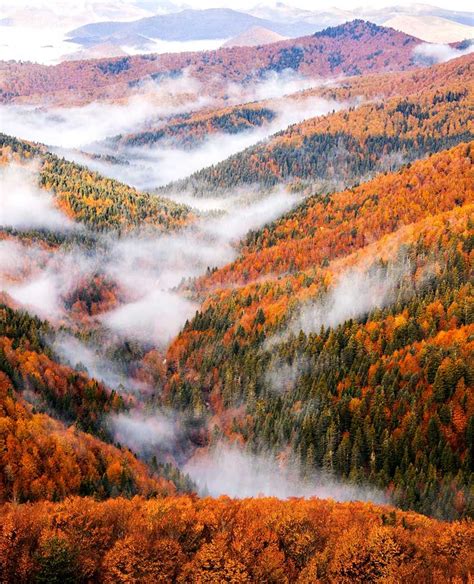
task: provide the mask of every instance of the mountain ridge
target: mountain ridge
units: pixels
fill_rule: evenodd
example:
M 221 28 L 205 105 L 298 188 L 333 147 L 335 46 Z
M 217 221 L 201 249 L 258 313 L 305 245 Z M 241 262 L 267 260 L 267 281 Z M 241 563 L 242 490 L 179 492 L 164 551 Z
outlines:
M 224 94 L 228 83 L 248 84 L 261 82 L 266 76 L 285 73 L 310 78 L 334 78 L 338 76 L 358 75 L 369 72 L 402 70 L 416 67 L 413 57 L 413 49 L 422 42 L 403 33 L 359 20 L 341 26 L 328 28 L 314 35 L 283 41 L 260 47 L 237 47 L 194 53 L 152 55 L 62 63 L 56 66 L 10 63 L 0 63 L 0 102 L 9 103 L 25 100 L 46 100 L 61 104 L 63 99 L 73 103 L 88 103 L 96 99 L 107 99 L 131 94 L 132 90 L 147 82 L 152 84 L 171 75 L 175 78 L 185 74 L 206 85 L 207 92 L 215 96 Z

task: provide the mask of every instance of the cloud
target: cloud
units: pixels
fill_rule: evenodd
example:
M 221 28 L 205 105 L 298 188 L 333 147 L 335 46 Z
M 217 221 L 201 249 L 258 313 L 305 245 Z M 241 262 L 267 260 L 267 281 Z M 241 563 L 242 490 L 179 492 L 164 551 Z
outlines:
M 413 52 L 416 61 L 421 64 L 429 66 L 435 64 L 445 62 L 458 57 L 472 53 L 474 50 L 474 41 L 467 49 L 460 50 L 444 44 L 436 44 L 424 43 L 416 46 Z
M 226 94 L 230 100 L 236 103 L 259 101 L 278 98 L 320 85 L 330 83 L 326 80 L 319 80 L 303 76 L 291 69 L 287 69 L 280 72 L 274 71 L 267 71 L 261 79 L 248 84 L 244 86 L 237 84 L 230 83 L 226 88 Z
M 76 247 L 67 252 L 56 250 L 42 250 L 39 246 L 31 245 L 13 244 L 9 242 L 0 242 L 0 285 L 10 296 L 36 314 L 41 317 L 57 321 L 66 315 L 64 300 L 79 282 L 83 281 L 96 271 L 98 258 L 84 253 Z
M 3 238 L 0 242 L 0 282 L 2 287 L 12 283 L 24 281 L 32 272 L 33 267 L 39 268 L 45 264 L 49 255 L 47 251 L 35 246 L 31 246 L 23 244 L 18 241 Z
M 160 448 L 168 450 L 172 448 L 177 437 L 176 423 L 173 417 L 165 415 L 163 412 L 142 413 L 137 410 L 131 413 L 125 413 L 109 416 L 108 423 L 112 431 L 115 440 L 130 447 L 134 451 L 141 454 Z
M 240 239 L 250 231 L 258 228 L 276 219 L 288 211 L 302 199 L 295 195 L 290 195 L 282 189 L 276 189 L 271 194 L 257 200 L 253 203 L 232 209 L 225 215 L 219 218 L 205 220 L 202 224 L 202 230 L 212 235 L 223 242 L 232 242 Z
M 218 163 L 264 140 L 293 124 L 340 109 L 346 104 L 314 97 L 297 100 L 281 100 L 270 106 L 275 112 L 276 116 L 273 121 L 260 127 L 235 134 L 217 133 L 211 134 L 196 147 L 191 149 L 183 147 L 171 146 L 162 140 L 149 147 L 141 147 L 127 146 L 111 147 L 106 143 L 91 145 L 88 151 L 103 155 L 102 159 L 89 159 L 74 152 L 66 153 L 70 157 L 104 174 L 128 183 L 140 189 L 149 190 L 184 178 L 201 169 Z M 121 159 L 126 160 L 128 164 L 114 164 L 109 161 L 109 156 L 117 156 Z M 245 97 L 240 95 L 239 99 Z
M 225 215 L 217 218 L 202 218 L 189 229 L 155 238 L 129 238 L 118 242 L 111 250 L 109 259 L 104 262 L 106 271 L 110 278 L 120 283 L 121 288 L 129 294 L 131 300 L 113 311 L 105 314 L 101 317 L 102 322 L 116 332 L 142 341 L 158 344 L 166 343 L 179 332 L 185 321 L 194 315 L 199 306 L 177 293 L 175 289 L 184 279 L 200 276 L 210 267 L 220 266 L 232 260 L 237 254 L 235 243 L 249 231 L 275 219 L 295 205 L 299 198 L 282 191 L 278 191 L 265 198 L 243 205 L 235 199 Z
M 0 167 L 0 226 L 21 229 L 47 229 L 59 231 L 69 230 L 75 228 L 75 224 L 65 215 L 55 207 L 53 195 L 47 191 L 38 187 L 36 170 L 33 165 L 25 166 L 12 163 Z
M 124 305 L 102 316 L 100 321 L 108 327 L 124 336 L 154 345 L 168 343 L 180 330 L 185 320 L 190 318 L 196 312 L 198 305 L 183 298 L 177 294 L 164 290 L 156 290 L 147 294 L 139 300 Z
M 299 313 L 292 321 L 290 327 L 292 331 L 296 333 L 302 330 L 307 333 L 312 332 L 319 332 L 322 326 L 326 327 L 335 327 L 348 320 L 357 318 L 365 315 L 376 308 L 380 308 L 388 304 L 392 300 L 398 283 L 403 276 L 406 268 L 395 268 L 390 272 L 376 267 L 367 271 L 360 268 L 354 268 L 344 273 L 325 297 L 315 302 L 310 302 L 303 305 Z
M 290 392 L 295 386 L 299 378 L 309 370 L 309 363 L 307 358 L 300 356 L 298 356 L 289 363 L 286 361 L 279 358 L 272 360 L 265 372 L 265 382 L 273 392 L 278 393 Z
M 84 249 L 74 244 L 65 249 L 42 251 L 34 245 L 29 246 L 0 242 L 0 274 L 2 278 L 2 288 L 20 303 L 29 306 L 36 314 L 54 321 L 67 318 L 66 298 L 77 288 L 86 286 L 98 273 L 116 284 L 119 306 L 93 319 L 120 337 L 135 339 L 147 345 L 165 346 L 179 331 L 186 321 L 194 315 L 198 305 L 177 290 L 183 280 L 204 274 L 207 268 L 221 266 L 233 260 L 237 254 L 237 241 L 250 230 L 273 220 L 293 207 L 301 199 L 283 191 L 276 191 L 267 197 L 259 199 L 232 197 L 227 201 L 227 210 L 219 217 L 202 217 L 189 227 L 173 233 L 124 237 L 98 236 L 96 250 Z M 111 372 L 101 371 L 93 362 L 92 355 L 81 349 L 81 354 L 92 374 L 101 377 Z
M 47 144 L 59 155 L 138 188 L 149 190 L 186 177 L 203 168 L 216 164 L 286 128 L 291 124 L 339 109 L 346 104 L 314 97 L 301 97 L 296 101 L 280 97 L 329 82 L 302 77 L 294 72 L 269 73 L 263 80 L 245 85 L 229 84 L 223 88 L 221 83 L 209 83 L 207 87 L 184 71 L 180 76 L 155 81 L 145 78 L 133 89 L 133 93 L 116 103 L 97 101 L 81 107 L 43 107 L 21 104 L 0 105 L 0 132 Z M 163 140 L 149 147 L 126 146 L 109 141 L 112 137 L 163 128 L 171 116 L 209 108 L 275 98 L 273 102 L 264 106 L 275 110 L 275 118 L 267 124 L 236 134 L 219 133 L 211 134 L 195 148 L 173 146 Z
M 126 44 L 120 45 L 121 49 L 130 55 L 141 54 L 145 52 L 158 54 L 171 53 L 210 51 L 220 48 L 230 37 L 224 37 L 221 39 L 212 39 L 185 41 L 169 41 L 158 39 L 148 39 L 144 46 L 142 44 L 138 47 L 134 46 L 130 46 Z
M 127 390 L 136 391 L 145 390 L 144 385 L 129 377 L 119 368 L 119 364 L 108 359 L 105 355 L 108 342 L 103 343 L 101 347 L 91 344 L 86 344 L 70 334 L 60 333 L 54 336 L 51 345 L 55 353 L 63 363 L 65 363 L 76 369 L 85 369 L 89 376 L 103 382 L 109 387 L 119 391 Z
M 225 495 L 236 498 L 267 496 L 273 496 L 284 499 L 291 497 L 310 497 L 331 498 L 339 501 L 368 500 L 380 503 L 386 502 L 384 496 L 375 489 L 346 485 L 337 481 L 321 472 L 315 472 L 306 480 L 301 479 L 300 469 L 295 465 L 282 465 L 270 454 L 252 454 L 236 446 L 221 442 L 207 452 L 199 452 L 185 465 L 184 470 L 196 483 L 202 494 L 209 494 L 214 497 Z
M 13 299 L 23 305 L 35 314 L 43 318 L 49 318 L 53 316 L 59 316 L 62 311 L 59 295 L 59 291 L 54 278 L 45 273 L 29 281 L 22 285 L 7 288 L 7 291 Z
M 95 102 L 83 106 L 62 108 L 46 108 L 29 105 L 0 105 L 0 131 L 25 139 L 41 142 L 53 147 L 69 149 L 84 148 L 92 152 L 87 146 L 115 135 L 134 131 L 148 123 L 158 123 L 167 117 L 192 109 L 199 109 L 209 102 L 207 97 L 203 96 L 199 82 L 184 73 L 179 79 L 165 79 L 158 83 L 148 80 L 136 89 L 134 94 L 119 103 Z

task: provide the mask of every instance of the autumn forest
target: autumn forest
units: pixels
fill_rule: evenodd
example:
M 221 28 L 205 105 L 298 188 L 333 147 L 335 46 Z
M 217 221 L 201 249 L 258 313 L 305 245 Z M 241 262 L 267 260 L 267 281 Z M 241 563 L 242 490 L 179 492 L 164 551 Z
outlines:
M 52 583 L 433 583 L 468 584 L 474 577 L 474 56 L 462 43 L 443 45 L 450 57 L 433 57 L 436 47 L 400 30 L 359 19 L 316 30 L 315 34 L 248 46 L 64 60 L 53 65 L 19 60 L 0 61 L 0 583 Z

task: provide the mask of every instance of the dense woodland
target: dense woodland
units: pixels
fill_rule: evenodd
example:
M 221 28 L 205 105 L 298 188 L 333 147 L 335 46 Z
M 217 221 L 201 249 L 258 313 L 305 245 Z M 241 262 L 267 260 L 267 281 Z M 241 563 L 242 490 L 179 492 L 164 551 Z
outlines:
M 305 121 L 275 135 L 270 140 L 249 148 L 212 167 L 200 170 L 188 178 L 161 189 L 161 193 L 171 189 L 191 190 L 198 196 L 210 191 L 228 191 L 237 185 L 256 185 L 272 187 L 280 183 L 293 183 L 295 189 L 310 184 L 314 189 L 330 191 L 372 176 L 376 173 L 395 170 L 401 165 L 473 138 L 474 134 L 472 123 L 473 109 L 473 84 L 460 82 L 441 91 L 431 90 L 404 98 L 394 98 L 383 103 L 373 103 Z
M 103 499 L 120 495 L 130 496 L 141 494 L 147 496 L 176 493 L 176 488 L 172 482 L 164 478 L 153 477 L 149 469 L 129 451 L 119 449 L 72 426 L 68 427 L 47 414 L 38 412 L 15 391 L 10 378 L 0 370 L 0 463 L 2 470 L 0 477 L 0 502 L 12 501 L 17 504 L 29 501 L 48 500 L 57 501 L 71 495 L 92 496 Z
M 330 100 L 336 105 L 345 104 L 355 104 L 362 99 L 380 99 L 381 97 L 410 96 L 426 91 L 436 92 L 440 87 L 461 86 L 462 80 L 471 78 L 474 65 L 474 55 L 470 54 L 429 68 L 412 70 L 400 73 L 380 74 L 347 77 L 341 82 L 318 86 L 282 97 L 232 106 L 206 109 L 172 118 L 162 125 L 153 129 L 117 137 L 112 143 L 115 147 L 134 146 L 150 146 L 160 143 L 169 146 L 190 148 L 198 146 L 203 140 L 218 133 L 233 134 L 266 125 L 277 117 L 279 112 L 287 108 L 293 109 L 310 105 L 313 99 L 322 98 Z
M 32 162 L 40 165 L 39 172 L 40 186 L 54 193 L 59 207 L 69 217 L 93 230 L 102 231 L 131 231 L 139 226 L 164 230 L 182 225 L 193 218 L 190 211 L 186 206 L 175 203 L 171 200 L 155 196 L 151 197 L 117 181 L 103 177 L 85 167 L 68 161 L 49 152 L 43 147 L 0 134 L 0 163 L 6 164 L 13 160 L 23 163 Z
M 288 446 L 306 473 L 319 468 L 357 483 L 367 480 L 391 491 L 398 505 L 446 517 L 472 515 L 473 437 L 474 422 L 472 341 L 473 325 L 472 255 L 473 199 L 473 155 L 472 142 L 416 163 L 403 170 L 330 197 L 317 196 L 271 226 L 250 236 L 240 258 L 197 283 L 196 291 L 205 297 L 203 308 L 168 349 L 168 398 L 175 407 L 215 413 L 209 435 L 213 439 L 222 435 L 251 444 L 257 449 L 270 445 L 283 452 Z M 400 275 L 386 307 L 377 308 L 359 322 L 350 319 L 333 329 L 324 327 L 305 334 L 294 327 L 292 336 L 279 338 L 309 300 L 322 302 L 340 277 L 354 268 L 363 274 L 379 273 L 382 280 Z M 270 381 L 274 370 L 282 386 L 276 391 Z M 290 382 L 285 386 L 284 374 L 289 371 Z
M 71 495 L 89 495 L 102 498 L 119 495 L 132 496 L 136 494 L 151 496 L 161 493 L 169 494 L 194 489 L 192 482 L 171 463 L 161 464 L 154 460 L 150 468 L 138 460 L 131 451 L 111 444 L 112 437 L 105 421 L 107 415 L 127 411 L 132 401 L 132 396 L 120 395 L 86 374 L 61 364 L 49 345 L 52 330 L 49 324 L 24 312 L 0 305 L 0 465 L 3 470 L 0 479 L 0 500 L 21 502 L 46 499 L 56 501 Z
M 102 582 L 111 584 L 168 582 L 245 583 L 251 582 L 345 584 L 357 582 L 388 582 L 408 584 L 442 584 L 466 582 L 474 569 L 472 552 L 474 533 L 472 525 L 464 522 L 446 525 L 420 515 L 363 503 L 337 503 L 321 500 L 300 500 L 252 499 L 244 500 L 168 497 L 147 501 L 137 497 L 131 500 L 113 499 L 103 502 L 75 497 L 60 503 L 41 502 L 30 505 L 5 505 L 0 510 L 0 571 L 3 581 L 21 584 L 34 581 L 52 583 Z
M 232 134 L 273 122 L 279 106 L 316 96 L 347 103 L 346 109 L 289 127 L 264 142 L 171 187 L 198 195 L 226 194 L 255 185 L 267 194 L 275 186 L 298 192 L 303 202 L 277 220 L 249 233 L 238 245 L 236 260 L 181 283 L 176 290 L 201 306 L 166 348 L 109 333 L 99 317 L 125 303 L 118 281 L 100 271 L 78 280 L 60 298 L 65 317 L 59 322 L 47 322 L 28 313 L 2 289 L 0 299 L 0 583 L 243 582 L 469 584 L 474 573 L 474 286 L 473 55 L 416 71 L 412 51 L 419 41 L 392 30 L 357 21 L 304 38 L 262 47 L 66 63 L 53 67 L 16 63 L 0 63 L 0 100 L 12 102 L 55 94 L 56 103 L 85 103 L 94 99 L 129 95 L 146 78 L 179 77 L 183 68 L 202 81 L 251 82 L 253 77 L 290 69 L 307 75 L 346 76 L 338 85 L 325 85 L 284 98 L 228 107 L 212 107 L 171 117 L 164 126 L 113 138 L 116 147 L 166 145 L 195 148 L 210 134 Z M 198 213 L 157 194 L 141 192 L 48 152 L 47 147 L 0 134 L 0 163 L 36 164 L 39 187 L 53 193 L 57 207 L 82 228 L 66 233 L 0 226 L 0 238 L 58 255 L 75 247 L 97 255 L 127 234 L 174 233 L 200 219 Z M 311 499 L 239 499 L 197 497 L 195 484 L 177 467 L 228 442 L 250 454 L 264 454 L 304 485 L 314 485 L 315 476 L 362 492 L 375 491 L 390 505 Z M 114 440 L 108 418 L 137 408 L 140 412 L 173 411 L 179 442 L 135 452 Z M 76 360 L 66 365 L 56 354 L 52 340 L 62 332 L 101 347 L 103 357 L 148 391 L 114 390 L 86 373 Z M 32 275 L 26 268 L 15 273 L 18 280 Z
M 249 104 L 243 107 L 239 106 L 205 112 L 198 112 L 193 115 L 188 114 L 172 120 L 162 127 L 148 130 L 139 133 L 118 137 L 113 143 L 122 146 L 131 146 L 135 147 L 156 145 L 159 141 L 166 147 L 173 147 L 195 148 L 210 135 L 217 134 L 236 134 L 260 127 L 268 124 L 275 119 L 277 114 L 271 109 L 255 104 Z

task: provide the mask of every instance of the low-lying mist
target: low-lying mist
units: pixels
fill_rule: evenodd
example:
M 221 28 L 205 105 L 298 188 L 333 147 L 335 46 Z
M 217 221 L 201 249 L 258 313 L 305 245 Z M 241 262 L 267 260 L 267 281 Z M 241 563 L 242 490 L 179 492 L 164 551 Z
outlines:
M 247 232 L 275 219 L 296 205 L 300 198 L 282 191 L 273 192 L 263 198 L 255 196 L 244 199 L 237 196 L 229 200 L 225 210 L 218 215 L 201 216 L 189 227 L 174 232 L 153 234 L 136 233 L 120 237 L 109 235 L 97 236 L 97 249 L 82 248 L 78 243 L 52 250 L 44 249 L 36 244 L 16 243 L 6 240 L 0 242 L 0 267 L 2 289 L 39 316 L 50 319 L 53 323 L 68 322 L 70 316 L 64 302 L 77 288 L 86 287 L 98 274 L 117 287 L 118 305 L 91 318 L 97 323 L 120 336 L 153 345 L 166 345 L 198 308 L 198 304 L 177 290 L 183 280 L 203 275 L 208 268 L 224 265 L 236 257 L 238 242 Z M 7 177 L 8 192 L 16 194 L 28 192 L 28 203 L 33 196 L 48 203 L 44 210 L 37 205 L 20 203 L 19 215 L 10 210 L 10 206 L 2 205 L 2 226 L 26 230 L 42 227 L 54 228 L 72 223 L 55 207 L 52 195 L 28 184 L 26 191 L 23 172 L 7 167 L 2 171 Z
M 347 320 L 356 318 L 368 314 L 371 310 L 382 307 L 390 302 L 397 285 L 404 273 L 398 270 L 388 273 L 382 268 L 373 268 L 367 271 L 360 268 L 355 268 L 347 271 L 340 276 L 335 285 L 323 299 L 303 305 L 301 311 L 291 324 L 292 331 L 296 333 L 302 330 L 306 333 L 317 332 L 323 327 L 328 328 L 333 328 Z
M 40 142 L 50 146 L 70 149 L 85 148 L 89 145 L 115 135 L 135 131 L 149 123 L 158 123 L 170 116 L 201 108 L 211 103 L 210 98 L 205 95 L 199 82 L 185 74 L 177 79 L 164 79 L 160 83 L 146 82 L 139 90 L 115 102 L 97 101 L 86 105 L 73 107 L 54 107 L 31 105 L 0 105 L 0 131 L 20 138 Z
M 420 65 L 426 66 L 430 66 L 438 63 L 442 63 L 474 52 L 474 41 L 466 49 L 458 49 L 446 44 L 423 43 L 416 46 L 413 52 L 416 61 L 420 63 Z
M 119 146 L 118 150 L 105 144 L 95 144 L 90 146 L 90 151 L 102 157 L 89 159 L 76 153 L 68 153 L 68 156 L 102 173 L 142 189 L 152 189 L 186 177 L 203 168 L 216 164 L 237 153 L 266 139 L 291 125 L 312 117 L 320 116 L 341 108 L 344 105 L 335 101 L 316 98 L 307 98 L 301 101 L 279 102 L 275 109 L 276 116 L 272 122 L 257 128 L 234 134 L 217 133 L 211 134 L 201 143 L 192 149 L 168 145 L 163 140 L 149 147 Z M 126 160 L 127 164 L 110 164 L 111 156 L 118 156 L 120 160 Z
M 304 302 L 296 309 L 282 330 L 267 339 L 265 343 L 265 348 L 270 350 L 276 345 L 287 340 L 292 335 L 296 335 L 301 331 L 307 334 L 320 332 L 322 327 L 327 328 L 334 328 L 348 320 L 362 318 L 375 309 L 389 305 L 395 299 L 398 287 L 404 278 L 409 275 L 412 267 L 407 259 L 401 258 L 394 264 L 383 266 L 373 257 L 363 263 L 347 269 L 335 277 L 335 280 L 328 290 L 316 298 Z M 291 386 L 291 381 L 304 367 L 305 363 L 296 363 L 294 367 L 283 368 L 285 378 Z M 279 391 L 286 386 L 284 380 L 276 381 L 280 371 L 269 370 L 268 376 L 276 391 Z M 430 268 L 426 268 L 426 277 L 429 277 Z
M 304 119 L 326 114 L 346 105 L 335 101 L 312 97 L 293 99 L 278 99 L 287 95 L 328 82 L 303 77 L 293 72 L 269 73 L 259 81 L 244 85 L 230 84 L 216 94 L 184 71 L 182 75 L 157 81 L 144 80 L 129 95 L 115 102 L 97 101 L 84 106 L 70 107 L 19 105 L 0 105 L 0 131 L 24 139 L 40 142 L 49 146 L 58 154 L 111 177 L 141 189 L 152 189 L 183 178 L 205 167 L 218 163 L 235 154 Z M 234 134 L 220 133 L 211 134 L 195 148 L 172 146 L 163 140 L 148 147 L 139 147 L 118 145 L 108 140 L 119 135 L 134 134 L 162 127 L 174 115 L 267 99 L 276 99 L 268 105 L 276 114 L 272 121 L 259 127 Z
M 198 453 L 185 465 L 184 469 L 197 485 L 201 493 L 213 496 L 226 495 L 237 498 L 265 496 L 273 496 L 284 499 L 292 497 L 309 497 L 330 498 L 338 501 L 367 500 L 379 503 L 388 503 L 383 494 L 374 488 L 343 484 L 322 471 L 309 473 L 305 478 L 301 478 L 301 468 L 295 463 L 279 463 L 272 454 L 252 454 L 235 445 L 220 442 L 208 451 Z
M 44 228 L 59 231 L 75 229 L 77 226 L 55 207 L 53 194 L 38 187 L 37 168 L 34 163 L 27 165 L 12 164 L 0 166 L 0 227 L 40 229 Z

